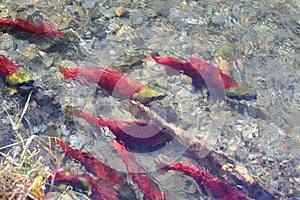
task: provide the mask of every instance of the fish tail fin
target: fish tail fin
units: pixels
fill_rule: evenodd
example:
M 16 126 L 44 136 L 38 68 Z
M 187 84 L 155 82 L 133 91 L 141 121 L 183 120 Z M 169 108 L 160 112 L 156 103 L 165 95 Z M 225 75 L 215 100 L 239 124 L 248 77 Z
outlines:
M 154 60 L 152 61 L 158 62 L 158 58 L 153 55 L 149 55 L 148 59 L 149 61 Z
M 14 20 L 10 18 L 2 17 L 0 17 L 0 25 L 7 26 L 5 27 L 12 26 L 14 24 Z

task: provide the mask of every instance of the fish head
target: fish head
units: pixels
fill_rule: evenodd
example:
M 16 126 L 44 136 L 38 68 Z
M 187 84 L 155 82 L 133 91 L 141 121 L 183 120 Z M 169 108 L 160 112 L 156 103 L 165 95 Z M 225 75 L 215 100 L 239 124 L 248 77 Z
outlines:
M 243 83 L 238 86 L 233 88 L 230 88 L 226 89 L 226 96 L 232 99 L 243 100 L 255 100 L 257 98 L 257 94 L 255 90 L 248 84 L 247 83 Z
M 22 69 L 13 74 L 8 76 L 6 76 L 6 82 L 11 85 L 15 85 L 25 83 L 31 81 L 32 79 L 31 74 L 26 70 Z
M 166 96 L 165 93 L 162 92 L 156 89 L 153 89 L 148 87 L 144 87 L 138 92 L 133 94 L 132 99 L 136 101 L 138 101 L 145 104 L 155 99 L 165 98 L 164 97 Z

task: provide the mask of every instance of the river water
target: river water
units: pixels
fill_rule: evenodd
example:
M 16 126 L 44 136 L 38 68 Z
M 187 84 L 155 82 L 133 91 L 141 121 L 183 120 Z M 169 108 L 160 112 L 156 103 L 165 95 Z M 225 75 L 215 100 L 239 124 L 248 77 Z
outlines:
M 101 129 L 103 133 L 100 137 L 83 121 L 74 118 L 75 123 L 63 114 L 65 106 L 73 106 L 106 119 L 135 120 L 124 102 L 110 96 L 103 96 L 97 85 L 83 86 L 71 80 L 63 80 L 59 72 L 59 67 L 108 67 L 128 73 L 144 84 L 155 86 L 167 96 L 163 99 L 147 104 L 167 121 L 187 131 L 213 149 L 222 152 L 244 164 L 251 173 L 280 192 L 288 199 L 300 199 L 300 167 L 299 163 L 300 139 L 300 56 L 300 1 L 269 0 L 265 1 L 179 1 L 175 0 L 169 1 L 79 1 L 20 1 L 14 0 L 0 1 L 0 16 L 33 20 L 49 21 L 56 25 L 60 31 L 73 34 L 77 41 L 67 44 L 58 44 L 51 41 L 0 29 L 0 53 L 5 55 L 33 73 L 35 84 L 39 86 L 41 95 L 35 96 L 25 115 L 27 121 L 23 122 L 22 134 L 27 137 L 33 134 L 41 135 L 60 136 L 78 148 L 91 152 L 119 170 L 126 171 L 109 141 L 111 135 L 107 129 Z M 189 78 L 181 74 L 170 76 L 166 73 L 165 68 L 156 64 L 146 57 L 151 53 L 173 57 L 185 60 L 192 56 L 200 57 L 220 68 L 240 83 L 245 81 L 257 92 L 257 99 L 249 101 L 224 98 L 215 102 L 207 101 L 207 91 L 194 89 Z M 152 171 L 151 175 L 171 199 L 205 199 L 210 198 L 201 194 L 192 178 L 186 177 L 174 172 L 162 173 L 156 170 L 155 162 L 166 157 L 181 161 L 189 157 L 184 151 L 172 152 L 163 149 L 149 154 L 136 154 L 142 166 Z M 2 145 L 8 144 L 15 139 L 5 109 L 16 119 L 21 112 L 26 98 L 6 86 L 3 78 L 0 85 L 2 94 L 1 125 Z M 142 199 L 142 194 L 137 191 L 138 198 Z M 153 163 L 146 163 L 151 156 Z

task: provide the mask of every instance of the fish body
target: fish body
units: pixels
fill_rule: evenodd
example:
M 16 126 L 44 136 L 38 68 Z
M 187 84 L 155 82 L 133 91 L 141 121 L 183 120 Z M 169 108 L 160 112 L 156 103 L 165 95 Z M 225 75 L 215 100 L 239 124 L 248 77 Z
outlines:
M 136 149 L 140 151 L 148 151 L 151 149 L 155 149 L 160 147 L 166 144 L 166 142 L 172 139 L 162 133 L 160 129 L 155 126 L 154 125 L 138 121 L 124 121 L 112 119 L 106 121 L 99 117 L 98 118 L 98 122 L 104 126 L 107 126 L 111 130 L 118 140 L 123 142 L 127 146 Z
M 100 180 L 91 176 L 87 174 L 78 175 L 74 174 L 67 170 L 59 169 L 60 170 L 56 170 L 54 174 L 51 175 L 49 179 L 53 178 L 55 182 L 55 184 L 60 183 L 62 183 L 67 184 L 72 186 L 76 189 L 80 189 L 83 191 L 90 190 L 91 194 L 90 195 L 94 198 L 92 199 L 111 200 L 118 200 L 118 194 L 111 188 L 107 187 L 107 185 Z
M 135 158 L 134 155 L 127 151 L 125 147 L 116 141 L 113 141 L 113 144 L 119 155 L 125 165 L 127 170 L 133 181 L 137 184 L 139 188 L 143 193 L 147 199 L 152 200 L 167 200 L 167 198 L 160 189 L 159 185 L 151 179 L 151 178 L 144 168 L 141 166 L 139 164 Z
M 59 144 L 61 149 L 69 156 L 78 161 L 85 166 L 87 170 L 98 178 L 99 183 L 105 186 L 104 191 L 97 191 L 102 188 L 97 188 L 98 185 L 95 185 L 95 192 L 104 196 L 112 194 L 112 197 L 117 196 L 112 188 L 117 190 L 119 196 L 126 198 L 133 199 L 135 194 L 126 181 L 126 179 L 123 173 L 117 171 L 116 169 L 112 168 L 95 157 L 90 153 L 83 152 L 75 148 L 69 146 L 60 138 L 55 138 Z M 99 184 L 93 180 L 92 176 L 91 179 L 87 180 L 93 187 L 93 183 Z M 66 182 L 70 177 L 63 177 Z M 107 183 L 110 187 L 105 187 Z M 71 180 L 77 180 L 76 178 Z M 75 184 L 74 182 L 71 183 Z
M 148 151 L 153 150 L 165 145 L 169 141 L 173 139 L 172 137 L 164 133 L 157 127 L 151 124 L 146 123 L 138 121 L 125 121 L 113 119 L 105 120 L 100 117 L 96 117 L 87 113 L 77 110 L 73 110 L 73 114 L 86 120 L 90 124 L 95 127 L 104 126 L 108 127 L 111 132 L 115 135 L 118 141 L 122 142 L 126 146 L 130 148 L 134 149 L 138 151 Z
M 197 86 L 205 84 L 205 82 L 201 75 L 200 76 L 199 72 L 196 67 L 189 62 L 180 61 L 171 57 L 164 57 L 166 58 L 151 56 L 152 59 L 157 63 L 171 68 L 172 69 L 177 71 L 178 72 L 188 76 L 191 78 L 192 78 L 193 84 L 195 86 Z M 172 74 L 172 72 L 171 70 L 167 68 L 167 70 L 168 74 Z
M 0 55 L 0 73 L 5 77 L 12 75 L 16 73 L 20 70 L 23 70 L 23 68 L 22 68 L 8 59 L 7 57 L 1 54 Z
M 116 136 L 118 139 L 118 136 L 123 139 L 118 142 L 115 140 L 112 141 L 114 147 L 117 151 L 120 157 L 124 163 L 129 174 L 134 182 L 136 183 L 147 199 L 152 200 L 167 200 L 167 199 L 156 182 L 154 182 L 144 168 L 141 166 L 139 164 L 135 158 L 131 153 L 127 151 L 126 147 L 121 144 L 128 144 L 128 136 L 124 136 L 123 128 L 125 131 L 125 126 L 128 126 L 129 123 L 123 122 L 118 125 L 122 127 L 116 127 L 117 125 L 115 120 L 104 120 L 98 117 L 98 118 L 83 112 L 77 110 L 73 110 L 73 115 L 81 117 L 94 126 L 100 125 L 108 127 Z M 95 174 L 100 178 L 104 180 L 111 185 L 124 185 L 124 179 L 118 175 L 118 172 L 113 169 L 109 170 L 108 166 L 105 165 L 96 159 L 91 155 L 87 153 L 84 153 L 67 145 L 60 139 L 57 139 L 60 145 L 62 150 L 72 157 L 79 161 L 88 167 L 89 171 Z M 133 124 L 145 125 L 144 123 L 134 122 Z M 141 141 L 134 141 L 135 143 L 140 144 Z M 145 141 L 150 139 L 145 138 L 144 137 Z
M 40 22 L 36 24 L 32 22 L 25 20 L 21 19 L 1 18 L 0 19 L 0 26 L 3 26 L 7 28 L 16 29 L 20 29 L 31 34 L 33 34 L 39 36 L 47 36 L 51 38 L 59 37 L 63 38 L 64 34 L 58 30 L 57 29 L 52 23 L 48 23 Z
M 175 162 L 163 168 L 166 170 L 174 170 L 182 172 L 187 175 L 193 177 L 201 189 L 206 191 L 213 197 L 217 199 L 226 200 L 249 200 L 251 199 L 244 194 L 233 187 L 227 184 L 226 182 L 222 181 L 205 171 L 200 169 L 193 165 L 187 165 L 177 162 Z
M 116 98 L 123 100 L 124 99 L 131 99 L 136 100 L 143 103 L 146 103 L 154 99 L 166 96 L 161 92 L 157 91 L 135 80 L 131 75 L 127 74 L 117 71 L 110 70 L 106 68 L 90 68 L 86 69 L 80 68 L 66 68 L 61 70 L 61 72 L 65 78 L 71 78 L 81 83 L 96 83 L 102 87 L 106 92 L 110 94 Z
M 71 78 L 76 80 L 82 83 L 87 82 L 97 83 L 105 90 L 110 94 L 114 94 L 115 98 L 126 99 L 131 99 L 134 93 L 140 92 L 145 86 L 137 81 L 134 80 L 130 75 L 126 75 L 121 72 L 115 71 L 110 70 L 105 68 L 91 68 L 87 69 L 77 68 L 66 68 L 61 71 L 65 78 Z
M 121 173 L 110 167 L 106 164 L 102 162 L 89 153 L 83 152 L 75 148 L 68 146 L 62 139 L 58 138 L 57 139 L 61 149 L 69 156 L 77 160 L 84 165 L 87 169 L 87 170 L 103 180 L 107 183 L 113 187 L 116 186 L 120 186 L 125 184 L 126 183 L 125 179 L 122 175 Z
M 215 88 L 219 90 L 222 90 L 230 88 L 234 88 L 238 86 L 238 83 L 233 79 L 226 74 L 225 74 L 218 68 L 214 66 L 202 59 L 197 57 L 191 57 L 190 59 L 189 57 L 189 62 L 194 66 L 203 78 L 204 79 L 207 86 Z
M 215 67 L 209 63 L 202 59 L 197 57 L 193 56 L 189 58 L 188 62 L 180 61 L 170 57 L 164 57 L 166 58 L 151 56 L 152 59 L 157 63 L 168 67 L 166 72 L 170 71 L 169 68 L 190 77 L 193 84 L 196 88 L 200 86 L 205 86 L 208 90 L 212 98 L 222 99 L 226 96 L 233 99 L 242 100 L 255 100 L 257 96 L 256 91 L 249 86 L 246 82 L 239 84 L 232 78 L 226 74 L 223 73 L 219 68 Z
M 170 57 L 164 57 L 166 58 L 152 56 L 151 57 L 156 63 L 167 66 L 173 69 L 183 73 L 191 78 L 194 86 L 197 87 L 205 85 L 209 89 L 224 90 L 228 88 L 233 88 L 238 86 L 238 83 L 227 75 L 221 72 L 221 70 L 208 63 L 202 59 L 195 57 L 191 57 L 188 62 L 180 61 Z

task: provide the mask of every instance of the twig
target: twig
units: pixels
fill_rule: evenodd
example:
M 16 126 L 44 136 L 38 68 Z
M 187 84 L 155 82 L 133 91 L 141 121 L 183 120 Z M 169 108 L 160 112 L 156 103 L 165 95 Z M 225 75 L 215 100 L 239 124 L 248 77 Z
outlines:
M 27 99 L 22 113 L 20 118 L 16 124 L 16 129 L 18 129 L 21 122 L 28 108 L 30 99 L 31 99 L 32 92 L 32 90 L 29 94 Z

